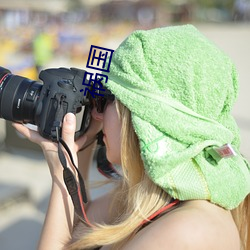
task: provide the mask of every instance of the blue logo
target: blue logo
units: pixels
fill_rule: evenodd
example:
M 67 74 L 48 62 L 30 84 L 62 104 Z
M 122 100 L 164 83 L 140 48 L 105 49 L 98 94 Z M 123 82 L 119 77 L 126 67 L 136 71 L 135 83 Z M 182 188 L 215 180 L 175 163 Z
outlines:
M 91 45 L 87 63 L 86 67 L 98 70 L 101 70 L 105 72 L 109 72 L 110 65 L 112 57 L 114 50 L 109 49 L 97 46 Z M 105 65 L 107 65 L 107 68 L 105 68 Z
M 109 49 L 97 46 L 91 45 L 87 63 L 86 67 L 89 68 L 99 70 L 106 72 L 109 72 L 110 65 L 112 57 L 114 50 Z M 99 92 L 101 91 L 105 92 L 105 88 L 103 86 L 103 82 L 107 83 L 108 77 L 107 75 L 96 73 L 96 74 L 88 72 L 85 72 L 84 77 L 82 84 L 82 85 L 87 86 L 85 89 L 81 89 L 80 92 L 84 92 L 84 96 L 86 96 L 88 92 L 89 92 L 92 97 L 95 98 L 95 95 L 101 96 L 105 95 Z M 88 78 L 87 80 L 87 76 L 89 76 Z

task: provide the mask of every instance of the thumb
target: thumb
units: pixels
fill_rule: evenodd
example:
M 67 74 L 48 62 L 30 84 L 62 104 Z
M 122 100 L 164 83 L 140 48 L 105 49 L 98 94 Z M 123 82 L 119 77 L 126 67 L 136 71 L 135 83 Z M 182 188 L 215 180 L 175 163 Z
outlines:
M 69 147 L 69 148 L 73 149 L 74 147 L 74 138 L 76 126 L 76 118 L 74 114 L 72 113 L 67 113 L 64 118 L 63 122 L 62 131 L 62 137 L 63 139 Z

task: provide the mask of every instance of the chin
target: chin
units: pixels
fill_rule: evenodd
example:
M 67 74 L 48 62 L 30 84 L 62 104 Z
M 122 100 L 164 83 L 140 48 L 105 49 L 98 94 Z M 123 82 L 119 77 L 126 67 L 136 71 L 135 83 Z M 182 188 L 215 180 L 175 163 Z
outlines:
M 112 164 L 122 165 L 121 164 L 121 159 L 120 158 L 116 156 L 116 158 L 114 155 L 110 154 L 107 152 L 106 151 L 106 156 L 108 161 Z

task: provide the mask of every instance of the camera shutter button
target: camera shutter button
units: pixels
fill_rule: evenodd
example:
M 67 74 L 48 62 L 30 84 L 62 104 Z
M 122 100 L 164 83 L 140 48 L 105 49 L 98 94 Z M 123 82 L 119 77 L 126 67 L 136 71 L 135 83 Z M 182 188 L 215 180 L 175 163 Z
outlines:
M 72 81 L 67 79 L 61 79 L 63 80 L 60 80 L 57 82 L 58 86 L 62 87 L 60 88 L 69 89 L 73 89 L 74 87 Z

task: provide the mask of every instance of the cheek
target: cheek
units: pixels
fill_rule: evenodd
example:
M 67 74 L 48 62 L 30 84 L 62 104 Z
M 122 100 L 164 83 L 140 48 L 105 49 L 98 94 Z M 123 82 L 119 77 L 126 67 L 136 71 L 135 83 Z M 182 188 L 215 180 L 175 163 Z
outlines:
M 121 165 L 121 157 L 120 152 L 118 148 L 119 147 L 115 147 L 115 149 L 112 149 L 112 147 L 106 147 L 106 156 L 109 162 L 113 164 Z
M 106 145 L 106 152 L 108 160 L 112 163 L 119 164 L 120 166 L 121 160 L 121 124 L 120 120 L 119 120 L 116 112 L 111 108 L 106 110 L 108 111 L 105 113 L 103 122 L 104 128 L 105 138 L 104 136 L 104 141 Z
M 109 133 L 106 134 L 105 142 L 107 151 L 106 150 L 108 160 L 112 163 L 114 163 L 120 165 L 121 163 L 121 140 L 119 127 L 114 127 L 110 128 Z

